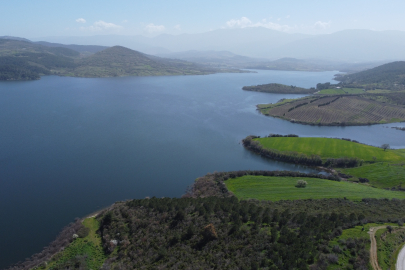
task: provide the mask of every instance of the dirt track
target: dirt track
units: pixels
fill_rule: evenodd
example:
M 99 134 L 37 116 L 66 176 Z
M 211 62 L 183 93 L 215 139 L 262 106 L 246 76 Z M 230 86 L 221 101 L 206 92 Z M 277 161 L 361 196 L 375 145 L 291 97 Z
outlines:
M 375 236 L 376 231 L 380 229 L 386 228 L 386 226 L 380 226 L 376 227 L 371 227 L 368 233 L 370 234 L 371 245 L 370 248 L 370 262 L 374 270 L 382 270 L 378 263 L 377 250 L 378 250 L 376 241 Z

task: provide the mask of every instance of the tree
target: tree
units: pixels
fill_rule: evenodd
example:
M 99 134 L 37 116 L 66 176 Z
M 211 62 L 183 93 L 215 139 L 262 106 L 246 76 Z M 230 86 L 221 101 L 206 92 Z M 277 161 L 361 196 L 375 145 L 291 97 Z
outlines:
M 384 144 L 380 147 L 383 149 L 384 149 L 384 152 L 385 150 L 390 148 L 390 145 L 388 144 Z

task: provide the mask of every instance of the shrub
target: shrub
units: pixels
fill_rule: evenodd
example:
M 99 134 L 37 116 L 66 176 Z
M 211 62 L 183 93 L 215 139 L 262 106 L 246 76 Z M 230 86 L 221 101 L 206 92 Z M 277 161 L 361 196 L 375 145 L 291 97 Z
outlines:
M 86 227 L 83 227 L 79 229 L 77 233 L 77 235 L 81 238 L 86 238 L 84 237 L 88 236 L 90 229 Z
M 338 256 L 335 254 L 329 254 L 327 257 L 327 258 L 330 263 L 337 264 L 338 262 Z
M 299 188 L 305 188 L 307 184 L 307 182 L 301 179 L 299 180 L 298 180 L 296 185 L 295 186 Z

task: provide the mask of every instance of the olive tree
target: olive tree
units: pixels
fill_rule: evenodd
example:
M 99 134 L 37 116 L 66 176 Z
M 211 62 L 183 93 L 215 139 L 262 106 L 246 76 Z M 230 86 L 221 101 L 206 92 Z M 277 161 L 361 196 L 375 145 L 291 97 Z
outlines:
M 385 150 L 390 148 L 390 145 L 388 144 L 385 144 L 381 145 L 381 148 L 384 149 L 384 152 Z

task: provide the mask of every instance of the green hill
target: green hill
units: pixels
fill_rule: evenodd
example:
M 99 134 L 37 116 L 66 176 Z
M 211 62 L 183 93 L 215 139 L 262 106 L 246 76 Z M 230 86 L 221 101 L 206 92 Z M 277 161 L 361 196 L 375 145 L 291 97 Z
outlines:
M 0 39 L 0 80 L 32 80 L 39 79 L 41 75 L 57 74 L 62 72 L 67 69 L 71 69 L 76 67 L 75 60 L 79 58 L 80 53 L 71 49 L 56 47 L 47 47 L 23 40 L 18 40 Z
M 183 61 L 173 61 L 150 57 L 142 53 L 120 46 L 115 46 L 101 51 L 80 60 L 77 67 L 65 75 L 79 77 L 106 77 L 129 76 L 148 76 L 171 75 L 209 74 L 217 72 L 216 70 L 207 68 L 191 63 Z
M 335 79 L 340 81 L 344 84 L 371 85 L 371 86 L 380 87 L 399 88 L 404 89 L 405 85 L 405 61 L 398 61 L 379 66 L 371 69 L 355 73 L 342 76 L 339 76 Z
M 39 79 L 41 75 L 55 75 L 81 77 L 107 77 L 130 76 L 151 76 L 174 75 L 194 75 L 211 74 L 221 72 L 243 72 L 238 70 L 221 70 L 211 68 L 185 61 L 161 58 L 144 54 L 143 53 L 119 46 L 110 47 L 89 56 L 85 57 L 77 51 L 64 47 L 46 46 L 23 40 L 18 40 L 0 39 L 0 80 L 28 80 Z
M 66 48 L 58 47 L 49 47 L 27 41 L 19 40 L 0 39 L 0 56 L 14 56 L 15 54 L 26 53 L 46 53 L 57 56 L 62 56 L 76 58 L 80 56 L 80 53 L 74 50 Z

